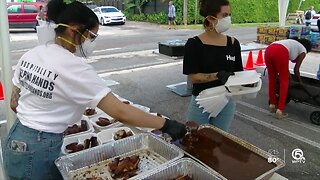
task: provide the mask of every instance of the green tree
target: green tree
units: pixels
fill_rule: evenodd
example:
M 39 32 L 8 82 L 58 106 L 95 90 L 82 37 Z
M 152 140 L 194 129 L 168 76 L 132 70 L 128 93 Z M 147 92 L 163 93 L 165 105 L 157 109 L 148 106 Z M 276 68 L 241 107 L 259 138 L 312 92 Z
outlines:
M 144 7 L 150 0 L 124 0 L 125 10 L 125 11 L 129 11 L 128 10 L 136 8 L 141 16 L 142 12 L 142 11 Z

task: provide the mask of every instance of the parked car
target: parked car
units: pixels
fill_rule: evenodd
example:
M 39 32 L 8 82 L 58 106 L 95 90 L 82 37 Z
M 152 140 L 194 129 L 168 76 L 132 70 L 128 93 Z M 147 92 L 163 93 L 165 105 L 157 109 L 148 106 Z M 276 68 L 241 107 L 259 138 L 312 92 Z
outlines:
M 42 2 L 10 2 L 12 3 L 7 3 L 7 9 L 9 25 L 9 28 L 33 28 L 35 29 L 38 23 L 36 19 L 36 17 L 39 11 L 41 4 L 45 9 L 46 3 Z
M 310 26 L 312 31 L 319 31 L 317 24 L 317 21 L 320 20 L 320 12 L 316 13 L 318 14 L 315 14 L 311 20 L 311 22 Z
M 124 14 L 119 10 L 116 7 L 112 6 L 103 6 L 93 9 L 93 10 L 97 16 L 99 20 L 101 25 L 112 24 L 125 24 L 126 18 Z

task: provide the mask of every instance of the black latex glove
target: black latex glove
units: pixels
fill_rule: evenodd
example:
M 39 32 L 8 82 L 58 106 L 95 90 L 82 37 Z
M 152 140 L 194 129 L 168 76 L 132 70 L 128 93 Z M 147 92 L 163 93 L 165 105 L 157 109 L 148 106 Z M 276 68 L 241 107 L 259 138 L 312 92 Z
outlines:
M 234 75 L 234 72 L 229 72 L 222 70 L 223 71 L 219 71 L 216 76 L 217 76 L 218 80 L 224 85 L 227 81 L 229 77 L 229 76 Z
M 171 120 L 167 119 L 166 120 L 162 128 L 160 129 L 159 130 L 170 135 L 173 140 L 174 141 L 178 139 L 180 139 L 187 133 L 186 126 L 183 124 L 175 120 Z

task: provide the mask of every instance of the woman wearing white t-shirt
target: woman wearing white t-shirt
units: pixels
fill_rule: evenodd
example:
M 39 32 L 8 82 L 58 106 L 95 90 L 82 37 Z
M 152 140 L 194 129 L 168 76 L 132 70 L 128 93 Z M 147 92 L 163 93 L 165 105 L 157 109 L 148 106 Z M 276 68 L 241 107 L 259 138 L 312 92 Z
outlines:
M 289 61 L 295 63 L 294 72 L 294 80 L 300 82 L 301 82 L 300 74 L 299 70 L 302 63 L 307 53 L 311 51 L 311 42 L 305 39 L 289 39 L 285 40 L 282 40 L 274 42 L 266 48 L 265 53 L 265 62 L 267 67 L 268 73 L 268 88 L 270 104 L 269 109 L 270 107 L 270 112 L 275 113 L 275 118 L 282 119 L 288 115 L 283 112 L 285 105 L 287 94 L 289 82 L 290 73 L 289 72 Z M 276 80 L 279 73 L 280 86 L 279 97 L 278 103 L 276 97 Z
M 54 44 L 49 43 L 35 47 L 23 55 L 17 64 L 13 79 L 13 89 L 11 101 L 11 108 L 17 112 L 18 119 L 12 127 L 3 145 L 3 156 L 5 172 L 9 179 L 30 179 L 34 180 L 55 179 L 61 179 L 61 175 L 55 166 L 54 161 L 59 155 L 63 140 L 63 133 L 67 128 L 69 124 L 75 124 L 81 117 L 87 106 L 93 108 L 98 107 L 111 116 L 122 122 L 136 126 L 160 129 L 161 131 L 170 135 L 174 139 L 181 138 L 186 132 L 185 125 L 175 121 L 148 114 L 134 107 L 124 104 L 113 95 L 104 80 L 100 78 L 92 67 L 85 62 L 81 56 L 87 57 L 94 50 L 94 41 L 98 35 L 99 21 L 94 12 L 78 1 L 67 4 L 60 0 L 52 0 L 48 3 L 47 17 L 56 24 Z M 21 145 L 25 144 L 25 150 Z

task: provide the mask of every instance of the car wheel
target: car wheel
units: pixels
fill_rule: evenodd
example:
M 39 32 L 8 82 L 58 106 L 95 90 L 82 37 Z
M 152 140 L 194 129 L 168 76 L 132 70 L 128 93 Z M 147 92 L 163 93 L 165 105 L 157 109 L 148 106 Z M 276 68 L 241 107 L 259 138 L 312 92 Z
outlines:
M 104 26 L 105 25 L 104 20 L 105 19 L 101 18 L 101 25 Z

